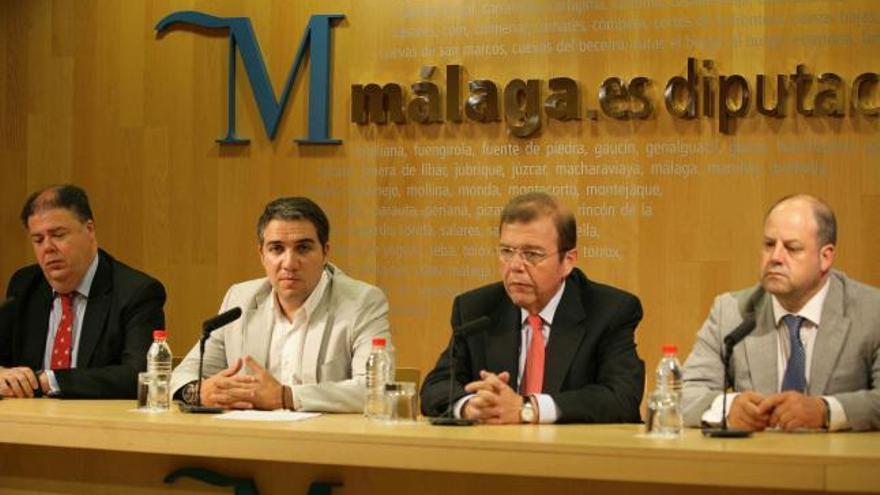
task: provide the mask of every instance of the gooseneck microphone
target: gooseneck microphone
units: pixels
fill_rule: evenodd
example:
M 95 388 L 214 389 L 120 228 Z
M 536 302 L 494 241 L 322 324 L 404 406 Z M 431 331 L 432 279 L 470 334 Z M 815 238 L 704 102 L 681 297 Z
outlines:
M 199 361 L 197 390 L 196 397 L 196 404 L 180 404 L 181 411 L 193 413 L 204 413 L 215 414 L 223 411 L 223 408 L 210 406 L 202 406 L 201 401 L 201 386 L 203 378 L 203 361 L 206 342 L 212 332 L 240 318 L 242 311 L 240 307 L 235 307 L 209 319 L 203 322 L 202 327 L 202 334 L 199 344 Z
M 732 331 L 723 339 L 724 347 L 721 357 L 724 367 L 724 372 L 722 400 L 722 416 L 720 428 L 703 428 L 702 432 L 704 436 L 720 438 L 739 438 L 748 437 L 752 434 L 750 431 L 734 428 L 728 428 L 727 419 L 726 396 L 728 387 L 732 385 L 733 381 L 730 371 L 730 362 L 734 347 L 753 331 L 756 326 L 756 322 L 753 314 L 749 314 L 743 322 Z
M 485 330 L 492 321 L 488 316 L 482 316 L 466 322 L 453 329 L 449 345 L 449 368 L 450 372 L 449 376 L 448 407 L 446 412 L 441 416 L 429 419 L 432 425 L 447 426 L 469 426 L 475 424 L 475 420 L 455 417 L 453 400 L 454 392 L 454 385 L 456 378 L 456 370 L 455 347 L 457 339 L 474 335 Z
M 242 312 L 241 308 L 235 307 L 209 319 L 203 322 L 202 329 L 203 337 L 209 336 L 211 332 L 237 320 L 241 316 Z

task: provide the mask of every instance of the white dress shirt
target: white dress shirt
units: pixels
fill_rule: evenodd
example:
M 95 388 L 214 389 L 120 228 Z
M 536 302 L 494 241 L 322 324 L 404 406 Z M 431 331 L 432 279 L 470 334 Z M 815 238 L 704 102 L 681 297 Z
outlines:
M 300 307 L 295 312 L 290 321 L 281 309 L 274 290 L 271 297 L 274 320 L 267 367 L 271 375 L 277 380 L 284 385 L 290 386 L 302 383 L 302 357 L 305 341 L 305 334 L 308 330 L 309 321 L 312 314 L 323 298 L 330 280 L 330 275 L 324 270 L 316 287 Z
M 73 318 L 71 333 L 71 350 L 70 369 L 76 368 L 83 320 L 91 287 L 99 262 L 99 256 L 96 254 L 77 288 L 73 292 L 74 296 L 72 300 Z M 58 395 L 61 391 L 54 373 L 51 369 L 52 356 L 55 338 L 63 312 L 60 294 L 53 290 L 53 300 L 49 318 L 49 326 L 43 362 L 43 369 L 48 380 L 50 396 Z

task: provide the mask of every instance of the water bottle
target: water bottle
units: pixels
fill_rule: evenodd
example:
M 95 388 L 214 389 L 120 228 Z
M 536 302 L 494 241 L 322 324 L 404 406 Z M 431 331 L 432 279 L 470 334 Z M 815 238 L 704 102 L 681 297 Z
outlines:
M 172 352 L 166 340 L 167 335 L 164 330 L 154 330 L 153 335 L 154 341 L 147 352 L 147 370 L 151 377 L 149 385 L 147 405 L 150 410 L 159 411 L 168 410 L 170 406 L 170 379 L 172 368 Z
M 662 349 L 663 355 L 657 367 L 655 374 L 656 383 L 654 391 L 649 398 L 648 409 L 648 417 L 646 423 L 646 431 L 654 435 L 665 437 L 674 437 L 681 433 L 683 422 L 681 406 L 682 371 L 681 365 L 676 356 L 677 350 L 675 345 L 664 345 Z
M 385 399 L 385 384 L 391 381 L 390 375 L 392 367 L 391 359 L 386 349 L 386 338 L 373 338 L 372 343 L 372 349 L 366 364 L 366 396 L 364 414 L 369 419 L 387 419 L 388 415 L 387 406 Z

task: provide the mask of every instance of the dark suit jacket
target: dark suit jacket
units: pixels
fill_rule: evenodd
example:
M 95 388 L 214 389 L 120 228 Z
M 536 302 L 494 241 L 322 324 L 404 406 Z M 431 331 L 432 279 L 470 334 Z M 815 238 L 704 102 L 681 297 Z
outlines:
M 99 262 L 92 284 L 82 324 L 76 369 L 56 370 L 55 374 L 62 396 L 68 398 L 136 398 L 137 373 L 146 369 L 146 353 L 152 341 L 152 330 L 164 327 L 164 313 L 165 289 L 159 281 L 116 260 L 104 251 L 99 250 Z M 36 370 L 42 369 L 47 337 L 52 298 L 52 290 L 38 265 L 32 265 L 16 271 L 8 284 L 7 297 L 15 298 L 0 321 L 0 367 L 26 366 Z
M 559 409 L 558 422 L 577 422 L 600 423 L 640 421 L 639 407 L 644 388 L 644 364 L 637 355 L 633 332 L 642 317 L 641 304 L 635 296 L 609 286 L 592 282 L 579 269 L 574 269 L 567 279 L 565 289 L 555 315 L 546 351 L 543 392 L 551 396 Z M 491 320 L 487 330 L 456 339 L 456 379 L 453 385 L 453 403 L 465 395 L 464 385 L 479 378 L 479 371 L 510 372 L 512 389 L 518 390 L 518 364 L 521 334 L 520 308 L 513 304 L 501 283 L 494 283 L 457 296 L 453 304 L 452 322 L 453 328 L 487 315 Z M 429 416 L 442 415 L 449 407 L 449 351 L 448 347 L 440 356 L 434 369 L 426 376 L 421 393 L 422 413 Z

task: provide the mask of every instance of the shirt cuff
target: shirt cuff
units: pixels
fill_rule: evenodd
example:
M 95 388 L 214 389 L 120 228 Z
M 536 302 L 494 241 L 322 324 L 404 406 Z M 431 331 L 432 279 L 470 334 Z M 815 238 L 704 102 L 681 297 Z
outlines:
M 539 424 L 551 424 L 556 422 L 558 418 L 558 409 L 554 401 L 550 395 L 546 394 L 536 394 L 535 397 L 536 397 L 539 411 L 538 412 Z
M 456 401 L 453 406 L 453 412 L 455 418 L 462 418 L 462 410 L 466 402 L 476 394 L 468 394 Z
M 830 417 L 828 431 L 836 431 L 845 430 L 850 428 L 846 414 L 841 403 L 834 396 L 824 396 L 822 397 L 828 405 L 830 413 Z
M 722 412 L 724 405 L 724 394 L 719 394 L 714 400 L 709 408 L 703 414 L 701 419 L 703 423 L 715 427 L 720 426 L 722 419 Z M 737 397 L 738 393 L 734 392 L 726 394 L 726 409 L 728 414 L 729 414 L 733 400 Z
M 297 389 L 300 388 L 296 385 L 290 385 L 291 392 L 292 396 L 292 405 L 294 411 L 301 411 L 303 407 L 302 400 L 301 402 L 300 395 Z
M 54 371 L 50 370 L 44 370 L 49 384 L 49 389 L 48 396 L 55 396 L 60 395 L 60 388 L 57 382 L 57 380 L 54 374 Z

